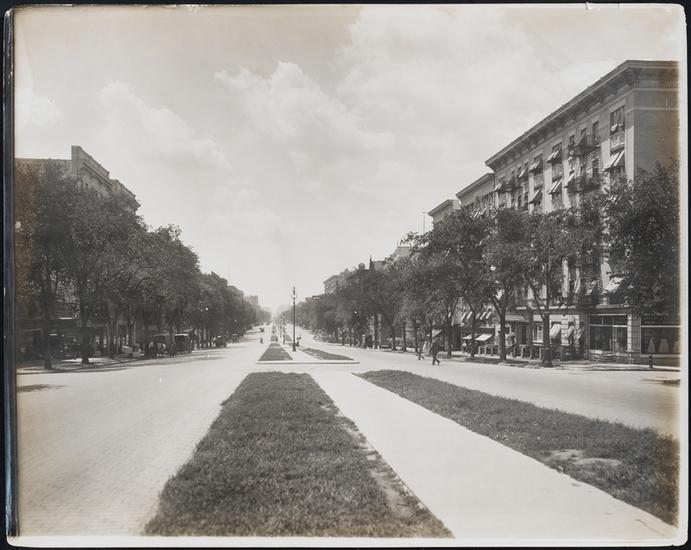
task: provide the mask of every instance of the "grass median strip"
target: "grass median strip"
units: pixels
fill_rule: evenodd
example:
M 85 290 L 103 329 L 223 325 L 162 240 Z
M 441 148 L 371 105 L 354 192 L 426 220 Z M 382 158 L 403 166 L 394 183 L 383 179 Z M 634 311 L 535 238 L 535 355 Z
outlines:
M 164 487 L 156 516 L 146 525 L 147 535 L 246 536 L 409 537 L 450 537 L 450 533 L 405 487 L 390 468 L 366 442 L 351 421 L 341 415 L 330 399 L 308 374 L 272 373 L 250 373 L 224 405 L 220 414 L 199 444 L 193 456 Z
M 292 360 L 292 357 L 277 343 L 270 343 L 269 345 L 260 358 L 259 361 L 275 361 Z
M 319 359 L 324 360 L 352 360 L 352 358 L 346 356 L 335 354 L 330 353 L 325 351 L 314 348 L 300 348 L 305 352 Z
M 650 429 L 636 429 L 617 423 L 593 419 L 552 409 L 542 408 L 527 402 L 495 396 L 403 371 L 374 371 L 358 375 L 366 380 L 391 391 L 463 426 L 512 448 L 576 479 L 599 488 L 619 499 L 644 510 L 671 524 L 677 524 L 678 499 L 679 443 L 674 438 L 661 435 Z

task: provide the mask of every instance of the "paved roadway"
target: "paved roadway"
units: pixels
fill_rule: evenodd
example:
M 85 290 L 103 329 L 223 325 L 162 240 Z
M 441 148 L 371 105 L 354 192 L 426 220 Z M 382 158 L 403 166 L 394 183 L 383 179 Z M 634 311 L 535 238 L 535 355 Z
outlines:
M 19 511 L 22 535 L 137 535 L 155 510 L 158 494 L 164 483 L 187 460 L 217 414 L 220 406 L 249 372 L 260 370 L 284 370 L 343 373 L 396 367 L 436 377 L 468 387 L 633 424 L 649 426 L 676 434 L 675 419 L 679 387 L 644 382 L 647 372 L 581 372 L 537 370 L 443 361 L 441 367 L 432 367 L 429 359 L 424 363 L 409 355 L 354 349 L 315 342 L 303 331 L 302 343 L 345 354 L 359 360 L 360 364 L 320 365 L 256 365 L 256 361 L 267 345 L 269 332 L 263 345 L 259 344 L 260 333 L 251 333 L 246 341 L 220 349 L 196 351 L 192 356 L 131 363 L 64 373 L 19 371 L 18 379 Z M 671 372 L 661 376 L 679 376 Z
M 402 353 L 354 348 L 316 341 L 305 330 L 301 340 L 303 346 L 314 346 L 336 353 L 341 353 L 361 361 L 360 370 L 402 369 L 485 392 L 532 402 L 543 407 L 554 408 L 591 417 L 621 422 L 636 427 L 648 427 L 677 437 L 679 432 L 679 402 L 680 388 L 669 384 L 661 384 L 662 379 L 679 379 L 679 372 L 638 370 L 634 371 L 607 371 L 529 368 L 481 363 L 471 363 L 445 359 L 444 355 L 440 353 L 441 365 L 432 367 L 430 356 L 418 361 L 414 353 Z

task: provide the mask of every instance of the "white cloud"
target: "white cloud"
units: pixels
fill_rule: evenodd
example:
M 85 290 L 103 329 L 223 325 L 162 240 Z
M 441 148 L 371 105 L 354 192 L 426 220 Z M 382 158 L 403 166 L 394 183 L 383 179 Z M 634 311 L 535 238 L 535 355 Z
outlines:
M 17 131 L 21 131 L 30 127 L 37 129 L 43 129 L 54 125 L 61 121 L 64 117 L 63 113 L 57 106 L 54 100 L 37 94 L 30 88 L 20 87 L 16 87 L 14 100 L 15 110 L 15 127 Z
M 295 63 L 279 62 L 273 72 L 266 78 L 242 68 L 237 75 L 231 76 L 225 71 L 215 72 L 214 79 L 226 85 L 246 115 L 252 128 L 266 139 L 279 144 L 303 149 L 344 153 L 375 151 L 385 149 L 391 145 L 393 138 L 390 133 L 374 131 L 368 127 L 365 117 L 348 107 L 336 97 L 329 95 Z
M 215 141 L 197 136 L 196 132 L 178 115 L 165 107 L 151 107 L 133 91 L 127 82 L 110 82 L 103 87 L 99 94 L 99 99 L 105 113 L 106 121 L 103 133 L 108 140 L 121 146 L 130 148 L 134 157 L 146 157 L 155 162 L 165 162 L 187 171 L 199 171 L 206 172 L 214 170 L 230 171 L 230 163 Z

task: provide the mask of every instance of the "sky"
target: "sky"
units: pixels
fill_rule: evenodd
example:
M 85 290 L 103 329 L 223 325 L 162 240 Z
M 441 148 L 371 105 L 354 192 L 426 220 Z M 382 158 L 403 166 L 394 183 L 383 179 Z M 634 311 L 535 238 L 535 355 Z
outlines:
M 79 145 L 138 196 L 142 218 L 151 226 L 180 225 L 183 241 L 198 254 L 202 271 L 214 271 L 270 309 L 289 303 L 293 284 L 300 299 L 323 292 L 323 280 L 343 269 L 390 255 L 404 234 L 432 226 L 426 213 L 488 171 L 485 160 L 626 59 L 685 60 L 685 23 L 682 8 L 674 5 L 465 5 L 125 7 L 27 7 L 15 13 L 15 156 L 22 158 L 70 158 L 70 145 Z

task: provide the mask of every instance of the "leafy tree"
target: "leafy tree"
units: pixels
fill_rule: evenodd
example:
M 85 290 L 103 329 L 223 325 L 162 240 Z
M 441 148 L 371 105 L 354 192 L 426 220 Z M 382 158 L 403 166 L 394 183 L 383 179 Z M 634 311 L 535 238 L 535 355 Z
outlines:
M 543 366 L 552 367 L 552 360 L 550 334 L 550 307 L 564 303 L 563 279 L 564 267 L 575 254 L 590 254 L 594 252 L 598 244 L 594 236 L 600 229 L 589 220 L 584 221 L 575 209 L 554 211 L 547 213 L 533 213 L 515 218 L 516 233 L 526 235 L 522 246 L 517 248 L 515 254 L 522 268 L 523 279 L 532 292 L 532 303 L 541 318 L 543 327 Z
M 127 259 L 119 255 L 130 235 L 135 222 L 135 215 L 125 207 L 118 197 L 102 197 L 92 190 L 82 190 L 75 194 L 73 203 L 69 209 L 63 213 L 69 226 L 70 233 L 66 243 L 69 273 L 73 281 L 77 307 L 81 324 L 82 364 L 89 364 L 90 336 L 89 326 L 99 305 L 106 287 L 111 281 L 113 274 L 112 265 L 119 260 L 126 263 Z
M 15 175 L 15 219 L 17 223 L 16 234 L 16 277 L 18 311 L 26 316 L 34 309 L 33 304 L 37 300 L 43 323 L 43 355 L 45 368 L 53 368 L 49 338 L 57 304 L 66 291 L 66 286 L 70 280 L 70 273 L 68 269 L 69 253 L 67 246 L 72 230 L 70 213 L 78 201 L 80 192 L 75 181 L 67 177 L 58 169 L 49 165 L 42 172 L 31 166 L 18 165 Z
M 606 196 L 605 208 L 608 221 L 608 252 L 614 275 L 621 276 L 620 290 L 625 301 L 636 314 L 677 314 L 679 310 L 680 245 L 679 166 L 674 163 L 666 167 L 659 165 L 651 172 L 641 171 L 632 181 L 620 180 L 612 183 Z
M 499 352 L 501 361 L 506 361 L 506 343 L 504 330 L 507 310 L 515 301 L 516 290 L 522 283 L 522 265 L 515 252 L 522 247 L 526 239 L 526 224 L 522 223 L 522 214 L 514 209 L 500 209 L 494 218 L 491 234 L 487 240 L 484 252 L 484 268 L 481 268 L 482 272 L 489 275 L 485 287 L 487 299 L 492 303 L 499 321 Z
M 451 334 L 453 322 L 460 300 L 464 301 L 472 311 L 472 324 L 471 333 L 474 338 L 476 314 L 484 307 L 487 294 L 488 276 L 483 258 L 483 248 L 488 235 L 489 227 L 487 220 L 473 217 L 465 209 L 453 213 L 431 230 L 417 239 L 416 249 L 429 274 L 427 284 L 433 301 L 442 312 L 448 340 L 447 354 L 452 355 Z

